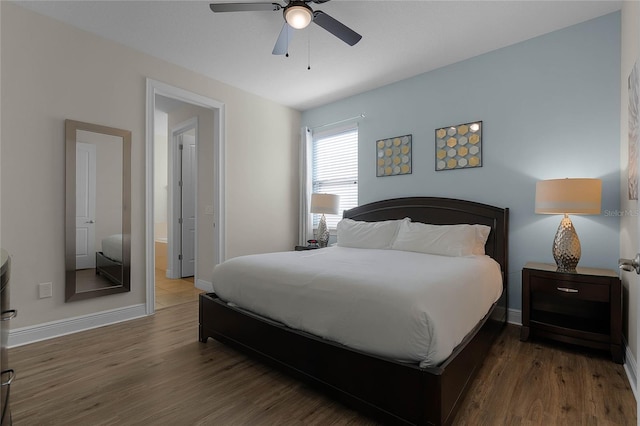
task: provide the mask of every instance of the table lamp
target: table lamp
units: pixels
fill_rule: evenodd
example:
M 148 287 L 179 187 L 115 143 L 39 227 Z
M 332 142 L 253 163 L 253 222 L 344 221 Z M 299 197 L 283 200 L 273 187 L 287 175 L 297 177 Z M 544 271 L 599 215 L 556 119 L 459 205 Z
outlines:
M 316 214 L 322 214 L 317 228 L 316 239 L 318 242 L 319 247 L 326 247 L 329 240 L 329 231 L 326 224 L 325 214 L 338 214 L 339 210 L 339 196 L 334 194 L 313 193 L 311 199 L 310 212 Z
M 538 181 L 536 185 L 535 208 L 535 213 L 542 214 L 563 214 L 564 216 L 557 230 L 552 247 L 554 259 L 560 272 L 575 272 L 581 255 L 581 248 L 578 236 L 568 214 L 600 214 L 601 204 L 601 180 L 586 178 L 568 178 Z

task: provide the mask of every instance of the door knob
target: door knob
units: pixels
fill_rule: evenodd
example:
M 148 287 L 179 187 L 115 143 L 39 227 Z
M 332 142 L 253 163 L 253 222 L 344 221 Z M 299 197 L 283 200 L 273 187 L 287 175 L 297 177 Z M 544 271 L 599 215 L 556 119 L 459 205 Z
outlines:
M 619 259 L 618 264 L 620 269 L 626 271 L 630 271 L 628 272 L 634 271 L 638 274 L 640 274 L 640 253 L 637 253 L 634 259 L 625 259 L 623 258 Z
M 89 220 L 89 221 L 84 222 L 86 223 L 95 223 L 95 221 L 93 220 Z

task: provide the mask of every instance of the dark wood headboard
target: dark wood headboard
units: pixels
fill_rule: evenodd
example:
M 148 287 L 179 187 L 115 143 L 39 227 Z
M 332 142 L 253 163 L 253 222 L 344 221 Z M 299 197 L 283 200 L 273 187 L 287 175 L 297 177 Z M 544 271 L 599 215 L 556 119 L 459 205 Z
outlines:
M 500 264 L 503 274 L 503 281 L 506 291 L 508 268 L 508 221 L 509 209 L 496 207 L 471 201 L 434 197 L 409 197 L 391 199 L 374 202 L 344 211 L 343 217 L 355 220 L 370 221 L 370 222 L 397 219 L 409 217 L 412 221 L 440 225 L 465 224 L 481 224 L 492 227 L 485 248 L 486 253 Z

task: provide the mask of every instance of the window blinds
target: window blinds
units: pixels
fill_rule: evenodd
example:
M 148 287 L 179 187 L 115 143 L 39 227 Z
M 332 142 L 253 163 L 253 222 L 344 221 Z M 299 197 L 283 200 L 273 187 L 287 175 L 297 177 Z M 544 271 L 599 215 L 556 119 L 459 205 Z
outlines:
M 336 194 L 340 196 L 340 213 L 336 215 L 325 215 L 329 229 L 335 229 L 338 222 L 342 217 L 342 211 L 358 206 L 358 131 L 356 126 L 333 132 L 323 132 L 313 137 L 312 158 L 312 192 Z M 313 214 L 313 225 L 316 229 L 321 215 Z

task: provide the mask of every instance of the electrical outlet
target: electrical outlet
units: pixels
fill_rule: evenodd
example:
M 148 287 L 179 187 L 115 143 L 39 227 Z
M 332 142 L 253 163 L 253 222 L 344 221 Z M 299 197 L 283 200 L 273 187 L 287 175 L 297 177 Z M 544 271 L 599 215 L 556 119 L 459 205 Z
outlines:
M 52 282 L 49 282 L 45 283 L 40 283 L 38 286 L 38 291 L 39 297 L 40 299 L 53 297 L 52 296 Z

